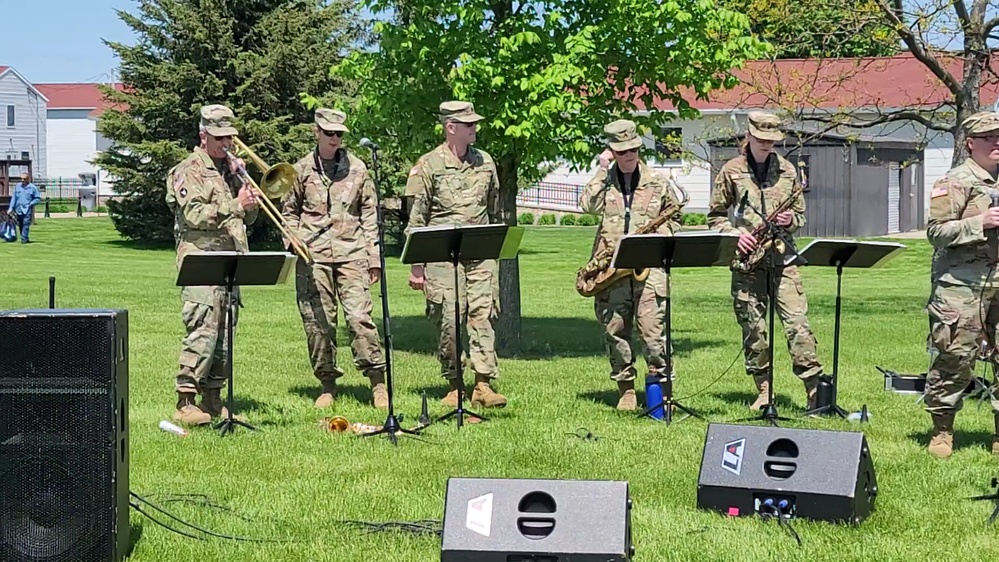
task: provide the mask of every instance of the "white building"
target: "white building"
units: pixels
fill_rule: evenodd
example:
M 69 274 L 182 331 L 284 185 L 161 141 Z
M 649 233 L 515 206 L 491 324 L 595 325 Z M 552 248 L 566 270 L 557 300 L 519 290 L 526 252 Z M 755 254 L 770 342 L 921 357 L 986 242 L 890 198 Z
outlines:
M 34 177 L 45 177 L 47 168 L 47 141 L 46 112 L 48 100 L 42 92 L 10 66 L 0 66 L 0 113 L 3 125 L 0 129 L 0 161 L 31 161 L 31 171 Z M 0 168 L 0 196 L 7 196 L 9 188 L 7 174 L 14 176 L 14 184 L 18 181 L 15 177 L 25 170 L 20 166 L 8 166 L 5 162 Z
M 114 195 L 104 171 L 94 165 L 93 161 L 99 152 L 108 148 L 110 142 L 97 132 L 97 124 L 101 114 L 110 104 L 103 99 L 103 95 L 96 83 L 48 83 L 35 85 L 48 99 L 46 127 L 48 142 L 48 157 L 47 178 L 49 182 L 58 184 L 61 180 L 70 185 L 96 186 L 101 197 Z
M 712 92 L 710 101 L 695 99 L 694 95 L 684 92 L 684 98 L 702 114 L 700 119 L 672 121 L 657 137 L 675 135 L 682 138 L 682 151 L 667 150 L 650 134 L 646 136 L 646 158 L 654 167 L 674 170 L 678 182 L 690 195 L 687 212 L 705 212 L 708 206 L 712 179 L 710 150 L 706 140 L 744 134 L 746 130 L 746 113 L 759 107 L 784 115 L 792 114 L 799 123 L 815 117 L 828 118 L 835 114 L 848 114 L 853 122 L 885 119 L 892 111 L 938 107 L 952 97 L 945 86 L 919 61 L 907 53 L 896 57 L 859 59 L 753 61 L 735 72 L 742 82 L 733 89 Z M 923 190 L 927 191 L 951 166 L 953 138 L 949 133 L 935 131 L 909 121 L 894 121 L 862 129 L 837 128 L 836 132 L 873 134 L 919 142 L 924 147 Z M 562 165 L 545 178 L 545 183 L 578 186 L 585 184 L 596 170 L 595 165 L 583 171 L 573 171 L 566 165 Z M 540 206 L 554 210 L 575 211 L 575 202 L 569 203 L 568 187 L 549 186 L 543 199 L 557 203 Z M 999 96 L 999 86 L 994 80 L 982 86 L 981 104 L 991 108 Z M 535 188 L 518 197 L 519 205 L 531 207 L 538 194 Z M 675 107 L 667 100 L 655 99 L 654 110 L 675 113 Z M 947 61 L 951 73 L 960 79 L 962 62 L 955 58 Z M 924 206 L 928 211 L 929 197 L 922 196 Z M 940 114 L 933 118 L 946 120 L 948 116 Z M 645 111 L 645 105 L 637 101 L 640 110 Z

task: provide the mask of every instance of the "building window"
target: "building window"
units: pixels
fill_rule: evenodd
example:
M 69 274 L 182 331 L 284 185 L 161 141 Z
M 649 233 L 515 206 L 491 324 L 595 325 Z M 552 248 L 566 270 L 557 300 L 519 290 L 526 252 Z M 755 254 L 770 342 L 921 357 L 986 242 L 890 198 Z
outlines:
M 661 164 L 667 165 L 671 164 L 676 165 L 682 163 L 683 147 L 683 141 L 682 128 L 676 127 L 664 127 L 659 135 L 655 140 L 656 160 Z
M 7 127 L 11 128 L 15 127 L 15 105 L 6 105 L 6 115 Z

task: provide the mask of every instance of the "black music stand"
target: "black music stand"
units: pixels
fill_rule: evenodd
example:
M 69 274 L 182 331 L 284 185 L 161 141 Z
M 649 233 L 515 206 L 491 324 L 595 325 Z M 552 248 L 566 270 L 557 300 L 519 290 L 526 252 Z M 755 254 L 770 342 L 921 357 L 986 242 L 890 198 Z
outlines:
M 233 419 L 233 353 L 234 315 L 238 304 L 233 295 L 234 287 L 284 284 L 294 267 L 296 256 L 283 252 L 260 252 L 244 253 L 232 251 L 217 251 L 207 252 L 200 251 L 187 254 L 182 260 L 176 286 L 220 286 L 224 288 L 225 326 L 227 342 L 224 364 L 228 383 L 228 417 L 214 426 L 219 429 L 221 437 L 233 431 L 236 424 L 251 430 L 257 429 L 244 421 Z
M 801 254 L 809 266 L 836 266 L 837 282 L 835 314 L 833 365 L 831 403 L 821 405 L 805 412 L 804 415 L 825 414 L 835 414 L 847 419 L 848 413 L 837 404 L 838 388 L 840 334 L 841 322 L 841 295 L 842 273 L 844 267 L 857 268 L 876 268 L 882 266 L 905 248 L 903 244 L 888 242 L 872 242 L 847 239 L 840 240 L 832 239 L 815 239 L 804 248 Z
M 448 225 L 418 228 L 412 230 L 406 240 L 401 260 L 405 265 L 447 262 L 453 266 L 453 288 L 455 292 L 455 366 L 458 377 L 458 403 L 456 409 L 436 419 L 433 423 L 456 417 L 458 429 L 463 426 L 465 414 L 485 422 L 489 419 L 464 409 L 462 331 L 458 268 L 459 262 L 492 259 L 506 259 L 515 256 L 523 231 L 523 227 L 513 227 L 503 224 L 461 226 Z
M 729 263 L 734 258 L 739 235 L 713 232 L 680 232 L 673 236 L 657 234 L 625 235 L 620 239 L 610 265 L 616 269 L 627 269 L 664 268 L 668 279 L 673 267 L 711 267 Z M 664 400 L 658 404 L 649 406 L 638 415 L 645 416 L 660 408 L 664 408 L 664 422 L 669 425 L 672 421 L 673 406 L 687 413 L 689 417 L 705 418 L 694 410 L 685 406 L 673 399 L 671 319 L 671 286 L 665 301 L 666 376 L 659 379 L 665 379 Z

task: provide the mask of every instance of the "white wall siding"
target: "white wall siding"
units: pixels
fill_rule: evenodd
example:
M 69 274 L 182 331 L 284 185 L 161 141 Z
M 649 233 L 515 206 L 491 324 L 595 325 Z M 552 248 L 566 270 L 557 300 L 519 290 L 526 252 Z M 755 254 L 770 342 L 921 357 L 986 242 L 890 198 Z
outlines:
M 95 159 L 97 147 L 96 122 L 86 116 L 90 110 L 50 109 L 48 113 L 47 131 L 49 140 L 49 156 L 48 174 L 49 178 L 60 178 L 79 179 L 81 173 L 96 173 L 96 167 L 87 161 Z
M 13 72 L 9 71 L 0 76 L 0 158 L 21 159 L 21 152 L 28 152 L 33 164 L 33 174 L 39 178 L 47 176 L 46 143 L 46 102 Z M 15 126 L 8 129 L 6 118 L 8 105 L 15 106 Z

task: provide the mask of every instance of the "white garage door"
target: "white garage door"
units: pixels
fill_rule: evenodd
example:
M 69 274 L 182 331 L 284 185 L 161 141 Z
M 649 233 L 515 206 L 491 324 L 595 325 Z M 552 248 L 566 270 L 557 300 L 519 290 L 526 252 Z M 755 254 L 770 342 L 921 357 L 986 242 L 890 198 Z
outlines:
M 887 221 L 887 234 L 896 233 L 900 232 L 900 181 L 901 171 L 898 163 L 892 162 L 889 165 L 887 201 L 888 214 Z

